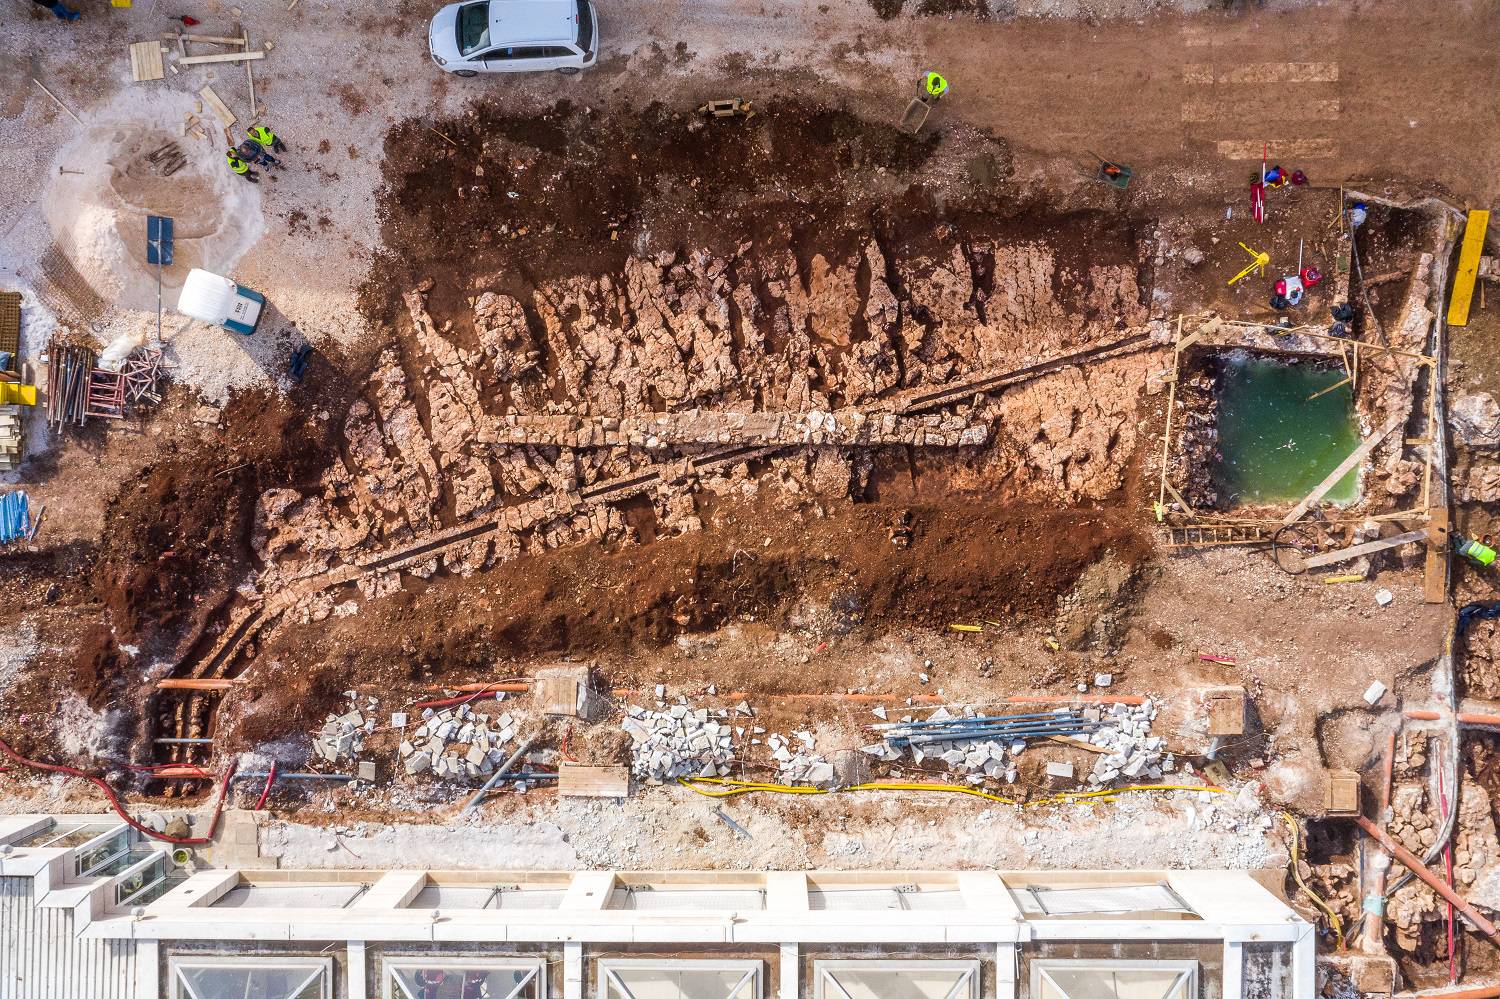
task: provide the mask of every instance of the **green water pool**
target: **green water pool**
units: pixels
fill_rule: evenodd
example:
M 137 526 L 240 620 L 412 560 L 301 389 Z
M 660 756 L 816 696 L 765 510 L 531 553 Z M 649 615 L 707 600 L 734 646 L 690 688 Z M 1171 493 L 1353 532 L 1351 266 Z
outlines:
M 1218 457 L 1213 472 L 1221 505 L 1229 506 L 1302 500 L 1359 445 L 1361 438 L 1350 389 L 1347 384 L 1312 399 L 1308 398 L 1344 379 L 1344 368 L 1305 361 L 1291 363 L 1235 352 L 1221 358 L 1218 397 Z M 1359 472 L 1356 467 L 1325 496 L 1327 502 L 1350 503 L 1359 497 Z

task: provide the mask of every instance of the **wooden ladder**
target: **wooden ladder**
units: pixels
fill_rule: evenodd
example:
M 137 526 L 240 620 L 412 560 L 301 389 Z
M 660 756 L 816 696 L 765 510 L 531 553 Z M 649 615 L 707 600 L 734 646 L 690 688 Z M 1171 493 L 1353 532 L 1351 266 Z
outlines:
M 1260 525 L 1205 524 L 1180 527 L 1168 527 L 1168 548 L 1191 548 L 1211 546 L 1240 545 L 1269 541 L 1269 536 Z

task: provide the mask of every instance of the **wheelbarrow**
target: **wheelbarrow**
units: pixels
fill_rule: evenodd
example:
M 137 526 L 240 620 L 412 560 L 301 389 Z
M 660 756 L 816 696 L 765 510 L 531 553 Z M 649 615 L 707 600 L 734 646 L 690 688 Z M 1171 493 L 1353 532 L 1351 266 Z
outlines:
M 897 127 L 900 131 L 915 136 L 920 132 L 932 110 L 933 106 L 923 97 L 919 97 L 912 100 L 907 106 L 902 118 Z

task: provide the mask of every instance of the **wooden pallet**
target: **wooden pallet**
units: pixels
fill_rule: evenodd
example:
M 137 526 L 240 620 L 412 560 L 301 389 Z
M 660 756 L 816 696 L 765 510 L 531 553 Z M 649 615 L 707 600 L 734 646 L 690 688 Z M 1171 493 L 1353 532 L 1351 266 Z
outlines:
M 1261 525 L 1230 525 L 1207 524 L 1178 527 L 1168 527 L 1168 548 L 1192 548 L 1213 546 L 1242 545 L 1269 542 L 1270 536 Z
M 160 41 L 147 41 L 129 44 L 129 49 L 132 77 L 135 82 L 158 81 L 164 79 L 164 69 Z

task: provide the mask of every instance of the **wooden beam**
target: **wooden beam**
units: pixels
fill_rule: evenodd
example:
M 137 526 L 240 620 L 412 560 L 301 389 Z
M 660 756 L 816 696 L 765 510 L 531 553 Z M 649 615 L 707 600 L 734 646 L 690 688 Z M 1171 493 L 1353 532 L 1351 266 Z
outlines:
M 1320 397 L 1339 388 L 1352 383 L 1352 375 L 1319 391 L 1308 397 L 1305 401 L 1311 401 Z M 1347 370 L 1347 355 L 1345 355 L 1346 367 Z
M 1167 403 L 1163 444 L 1161 479 L 1158 502 L 1159 506 L 1165 506 L 1172 425 L 1176 389 L 1181 371 L 1180 350 L 1174 349 L 1174 365 Z M 1177 325 L 1177 341 L 1181 343 L 1182 333 L 1183 317 L 1179 315 Z
M 1340 562 L 1418 541 L 1427 540 L 1428 530 L 1423 528 L 1383 539 L 1355 545 L 1344 549 L 1316 555 L 1306 559 L 1305 563 L 1308 568 L 1315 568 Z
M 1388 434 L 1397 428 L 1405 419 L 1404 414 L 1391 418 L 1384 427 L 1372 434 L 1287 515 L 1281 521 L 1283 525 L 1290 525 L 1296 522 L 1346 475 L 1360 464 Z
M 168 34 L 183 42 L 199 42 L 230 45 L 246 45 L 245 37 L 216 36 L 202 35 L 179 32 L 163 33 Z
M 231 128 L 236 122 L 236 117 L 216 93 L 211 86 L 204 86 L 199 93 L 204 102 L 220 121 L 225 129 Z
M 1447 507 L 1431 507 L 1429 511 L 1429 545 L 1424 566 L 1424 603 L 1441 604 L 1447 602 L 1449 543 L 1449 511 Z
M 207 55 L 193 56 L 178 59 L 178 65 L 195 65 L 215 63 L 234 62 L 245 60 L 258 60 L 264 58 L 265 53 L 259 49 L 254 51 L 219 53 Z

